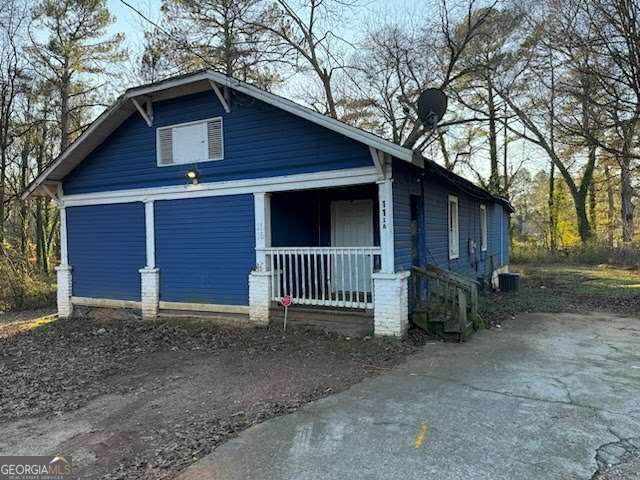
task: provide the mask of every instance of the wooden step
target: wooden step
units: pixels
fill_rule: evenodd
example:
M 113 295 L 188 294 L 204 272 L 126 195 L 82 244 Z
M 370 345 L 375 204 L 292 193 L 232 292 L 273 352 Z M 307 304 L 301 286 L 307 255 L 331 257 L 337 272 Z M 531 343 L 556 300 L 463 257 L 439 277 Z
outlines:
M 169 310 L 161 309 L 158 313 L 159 318 L 170 320 L 201 321 L 207 321 L 221 325 L 236 326 L 249 326 L 250 324 L 248 314 L 211 312 L 203 311 Z
M 363 337 L 373 334 L 373 313 L 364 311 L 351 311 L 343 309 L 324 309 L 316 307 L 298 306 L 289 307 L 287 318 L 287 324 L 294 327 L 318 329 L 338 333 L 342 335 L 354 337 Z M 284 311 L 282 307 L 273 307 L 270 312 L 271 322 L 274 324 L 282 325 L 284 321 Z

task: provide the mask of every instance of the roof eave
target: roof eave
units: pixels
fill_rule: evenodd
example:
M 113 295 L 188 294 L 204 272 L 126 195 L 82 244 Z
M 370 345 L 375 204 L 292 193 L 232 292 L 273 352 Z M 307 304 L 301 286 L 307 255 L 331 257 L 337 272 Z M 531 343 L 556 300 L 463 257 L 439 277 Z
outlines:
M 133 111 L 130 101 L 132 98 L 148 96 L 164 90 L 168 90 L 203 81 L 212 81 L 250 96 L 347 137 L 377 149 L 394 157 L 418 166 L 423 167 L 422 157 L 410 149 L 402 147 L 375 135 L 314 111 L 285 98 L 276 95 L 210 70 L 205 70 L 197 73 L 174 79 L 169 79 L 155 84 L 128 89 L 111 107 L 106 110 L 63 152 L 28 186 L 20 197 L 24 200 L 31 196 L 48 179 L 59 181 L 64 175 L 59 178 L 54 174 L 60 167 L 83 147 L 89 151 L 97 147 L 108 135 L 96 142 L 86 145 L 88 139 L 92 138 L 107 121 L 111 119 L 125 107 L 130 106 L 124 112 L 124 116 L 128 117 Z M 79 164 L 88 153 L 84 154 L 80 153 Z

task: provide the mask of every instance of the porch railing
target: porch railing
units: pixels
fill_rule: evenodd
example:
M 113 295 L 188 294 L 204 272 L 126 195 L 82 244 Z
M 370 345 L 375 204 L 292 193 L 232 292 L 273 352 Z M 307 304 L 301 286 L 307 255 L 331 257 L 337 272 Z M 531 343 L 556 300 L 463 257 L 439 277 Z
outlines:
M 381 247 L 273 247 L 264 249 L 271 274 L 272 300 L 276 301 L 289 294 L 295 304 L 300 304 L 365 309 L 373 309 L 373 288 L 372 273 L 380 269 Z

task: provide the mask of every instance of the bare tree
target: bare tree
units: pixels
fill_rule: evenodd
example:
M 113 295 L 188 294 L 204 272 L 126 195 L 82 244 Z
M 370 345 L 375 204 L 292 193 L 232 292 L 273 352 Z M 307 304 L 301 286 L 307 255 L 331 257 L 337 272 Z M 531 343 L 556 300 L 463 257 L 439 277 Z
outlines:
M 633 198 L 635 194 L 632 181 L 633 172 L 640 158 L 637 148 L 638 126 L 640 122 L 640 6 L 637 2 L 625 0 L 593 0 L 583 1 L 573 0 L 567 2 L 553 1 L 551 5 L 557 19 L 554 35 L 562 38 L 558 45 L 571 62 L 578 66 L 580 75 L 588 76 L 598 94 L 585 99 L 593 113 L 591 126 L 577 125 L 574 133 L 582 135 L 589 144 L 613 155 L 620 167 L 620 188 L 622 231 L 623 241 L 628 242 L 634 238 L 634 209 Z
M 19 43 L 22 37 L 22 31 L 26 23 L 27 9 L 25 4 L 17 0 L 10 0 L 0 8 L 0 249 L 4 248 L 6 189 L 7 172 L 9 157 L 9 149 L 14 139 L 14 133 L 12 127 L 12 121 L 16 108 L 16 101 L 21 87 L 21 79 L 23 75 L 24 63 Z
M 341 13 L 357 4 L 357 0 L 303 0 L 297 7 L 287 0 L 274 0 L 266 15 L 250 24 L 269 33 L 282 56 L 282 60 L 289 59 L 294 68 L 301 71 L 310 71 L 319 82 L 322 90 L 322 98 L 311 102 L 314 108 L 334 118 L 338 118 L 337 99 L 335 82 L 337 74 L 351 68 L 342 56 L 341 48 L 346 42 L 337 32 L 337 26 L 340 22 Z

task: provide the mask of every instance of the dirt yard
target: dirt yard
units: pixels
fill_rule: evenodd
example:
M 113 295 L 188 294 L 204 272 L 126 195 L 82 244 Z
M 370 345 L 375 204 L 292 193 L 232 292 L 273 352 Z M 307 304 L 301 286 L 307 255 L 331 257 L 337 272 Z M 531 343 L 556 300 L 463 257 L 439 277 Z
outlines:
M 152 323 L 134 319 L 109 320 L 95 315 L 81 319 L 57 320 L 53 317 L 25 319 L 24 315 L 0 322 L 0 429 L 0 455 L 70 453 L 77 473 L 84 479 L 150 479 L 169 478 L 242 430 L 271 417 L 291 412 L 310 401 L 348 388 L 366 377 L 384 371 L 401 362 L 414 348 L 409 343 L 374 339 L 355 340 L 314 332 L 283 332 L 277 328 L 224 329 L 205 324 Z

